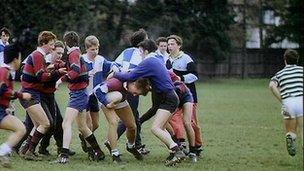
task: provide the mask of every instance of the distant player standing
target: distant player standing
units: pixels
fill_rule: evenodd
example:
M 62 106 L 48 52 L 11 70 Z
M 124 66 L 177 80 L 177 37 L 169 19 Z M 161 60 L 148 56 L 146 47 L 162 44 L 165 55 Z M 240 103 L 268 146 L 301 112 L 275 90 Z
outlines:
M 167 36 L 168 45 L 168 49 L 170 53 L 169 57 L 171 61 L 173 71 L 176 74 L 181 78 L 181 81 L 185 83 L 190 90 L 192 94 L 194 102 L 193 107 L 192 121 L 192 125 L 195 135 L 195 143 L 196 155 L 199 157 L 203 147 L 203 141 L 202 137 L 201 128 L 199 125 L 198 116 L 197 118 L 198 106 L 198 102 L 196 90 L 195 83 L 198 79 L 198 77 L 195 64 L 191 57 L 182 51 L 181 52 L 182 42 L 183 44 L 182 38 L 176 35 L 172 35 L 168 37 Z M 177 112 L 182 112 L 181 110 Z
M 276 73 L 274 77 L 272 77 L 270 82 L 269 87 L 271 91 L 277 99 L 281 102 L 282 106 L 282 113 L 284 118 L 284 122 L 286 131 L 286 143 L 288 152 L 291 156 L 295 156 L 296 152 L 295 142 L 297 135 L 297 128 L 299 128 L 299 135 L 303 134 L 303 67 L 297 65 L 299 57 L 298 53 L 294 50 L 289 49 L 285 51 L 284 56 L 285 67 L 283 69 Z M 303 146 L 303 136 L 302 137 L 302 148 Z

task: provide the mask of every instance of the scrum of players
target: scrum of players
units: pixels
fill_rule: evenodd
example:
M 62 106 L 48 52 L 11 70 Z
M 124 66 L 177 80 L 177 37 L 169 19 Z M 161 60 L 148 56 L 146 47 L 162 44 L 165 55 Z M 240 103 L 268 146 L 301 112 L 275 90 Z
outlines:
M 22 61 L 19 43 L 10 44 L 1 39 L 0 66 L 0 129 L 13 131 L 7 139 L 0 147 L 0 161 L 2 166 L 11 167 L 9 154 L 14 151 L 25 160 L 34 161 L 44 160 L 42 156 L 49 156 L 50 152 L 47 149 L 50 143 L 50 138 L 54 137 L 56 143 L 58 158 L 51 163 L 68 164 L 72 155 L 77 155 L 70 147 L 73 132 L 72 125 L 76 120 L 82 151 L 88 155 L 89 160 L 98 162 L 105 159 L 105 153 L 101 148 L 101 143 L 96 141 L 95 132 L 99 126 L 99 114 L 101 110 L 105 117 L 108 124 L 106 141 L 102 143 L 107 149 L 115 164 L 124 164 L 118 145 L 119 138 L 125 131 L 127 140 L 125 149 L 137 160 L 145 160 L 145 156 L 151 152 L 142 142 L 141 133 L 141 125 L 153 117 L 151 132 L 167 147 L 169 154 L 165 161 L 165 166 L 173 166 L 185 160 L 196 162 L 201 158 L 204 145 L 198 119 L 198 104 L 195 83 L 198 79 L 195 63 L 190 56 L 182 51 L 182 38 L 176 35 L 171 35 L 167 37 L 160 37 L 155 41 L 148 38 L 147 32 L 142 28 L 133 33 L 130 39 L 131 47 L 127 48 L 113 61 L 109 61 L 103 56 L 99 54 L 100 43 L 97 37 L 92 35 L 86 37 L 84 43 L 85 51 L 81 51 L 79 47 L 81 43 L 78 34 L 74 31 L 69 31 L 64 34 L 61 42 L 53 32 L 43 31 L 39 34 L 37 48 Z M 68 103 L 63 119 L 55 98 L 56 91 L 66 85 L 68 86 Z M 140 115 L 138 109 L 140 95 L 146 96 L 151 91 L 152 106 L 144 113 Z M 13 114 L 13 99 L 18 99 L 26 114 L 25 120 L 21 121 Z M 13 89 L 14 72 L 20 68 L 22 63 L 21 89 L 17 91 Z M 67 59 L 61 58 L 66 50 Z M 7 31 L 0 30 L 5 36 Z

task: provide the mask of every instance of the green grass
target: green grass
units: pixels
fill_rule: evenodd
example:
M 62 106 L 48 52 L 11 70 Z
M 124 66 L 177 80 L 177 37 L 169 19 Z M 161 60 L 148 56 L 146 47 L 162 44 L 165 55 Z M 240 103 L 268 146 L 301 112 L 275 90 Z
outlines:
M 71 148 L 77 152 L 76 156 L 71 158 L 70 164 L 66 165 L 50 165 L 48 161 L 36 162 L 25 161 L 16 156 L 12 157 L 12 162 L 15 170 L 21 170 L 116 170 L 203 170 L 303 170 L 303 150 L 301 149 L 298 140 L 298 154 L 294 157 L 289 156 L 285 147 L 284 130 L 282 117 L 280 113 L 280 104 L 272 95 L 268 89 L 268 80 L 264 79 L 236 80 L 238 79 L 213 80 L 201 83 L 197 85 L 200 105 L 199 106 L 199 118 L 203 131 L 204 138 L 206 145 L 203 158 L 196 163 L 186 162 L 181 163 L 178 167 L 172 168 L 167 168 L 163 165 L 163 161 L 166 157 L 168 152 L 164 145 L 157 140 L 149 131 L 152 120 L 148 121 L 143 125 L 142 136 L 143 141 L 152 152 L 142 162 L 136 161 L 125 149 L 125 137 L 120 138 L 119 147 L 123 154 L 122 159 L 129 162 L 126 166 L 119 166 L 112 164 L 111 157 L 107 155 L 105 161 L 98 163 L 88 161 L 87 156 L 81 151 L 79 139 L 77 137 L 78 133 L 74 132 Z M 100 112 L 100 127 L 95 134 L 100 144 L 104 142 L 106 135 L 107 123 L 106 125 L 104 115 Z M 56 95 L 63 114 L 68 98 L 67 89 L 63 86 Z M 141 98 L 140 105 L 140 112 L 145 112 L 151 105 L 149 97 Z M 53 155 L 47 160 L 53 160 L 56 158 L 54 140 L 49 148 Z M 17 102 L 18 109 L 17 111 L 19 118 L 24 119 L 24 111 Z M 8 134 L 7 132 L 1 130 L 0 142 L 4 141 Z M 103 145 L 102 149 L 107 152 Z M 76 124 L 73 129 L 76 130 Z

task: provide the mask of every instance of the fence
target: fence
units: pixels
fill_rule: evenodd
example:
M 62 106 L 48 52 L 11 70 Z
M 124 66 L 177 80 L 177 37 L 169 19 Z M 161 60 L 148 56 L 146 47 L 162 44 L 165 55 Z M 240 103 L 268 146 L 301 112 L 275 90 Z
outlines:
M 284 67 L 283 56 L 285 49 L 246 49 L 246 51 L 241 51 L 243 50 L 239 49 L 232 52 L 230 56 L 225 60 L 215 64 L 213 61 L 203 60 L 199 61 L 198 66 L 198 72 L 201 78 L 227 77 L 246 78 L 269 78 L 275 74 L 278 71 Z

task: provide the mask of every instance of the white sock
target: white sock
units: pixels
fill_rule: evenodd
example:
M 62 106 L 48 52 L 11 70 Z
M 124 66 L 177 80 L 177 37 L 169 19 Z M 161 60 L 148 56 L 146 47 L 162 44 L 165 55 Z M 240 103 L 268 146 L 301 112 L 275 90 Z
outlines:
M 3 143 L 0 147 L 0 156 L 3 156 L 11 153 L 12 149 L 10 146 L 5 143 Z
M 296 134 L 292 132 L 288 132 L 286 135 L 286 136 L 289 135 L 291 136 L 293 140 L 295 140 L 297 136 Z
M 128 142 L 127 145 L 128 148 L 133 148 L 135 144 L 136 143 L 132 143 L 132 144 Z
M 119 154 L 120 154 L 118 149 L 114 149 L 112 150 L 111 151 L 111 155 L 114 156 L 112 155 L 119 156 Z

